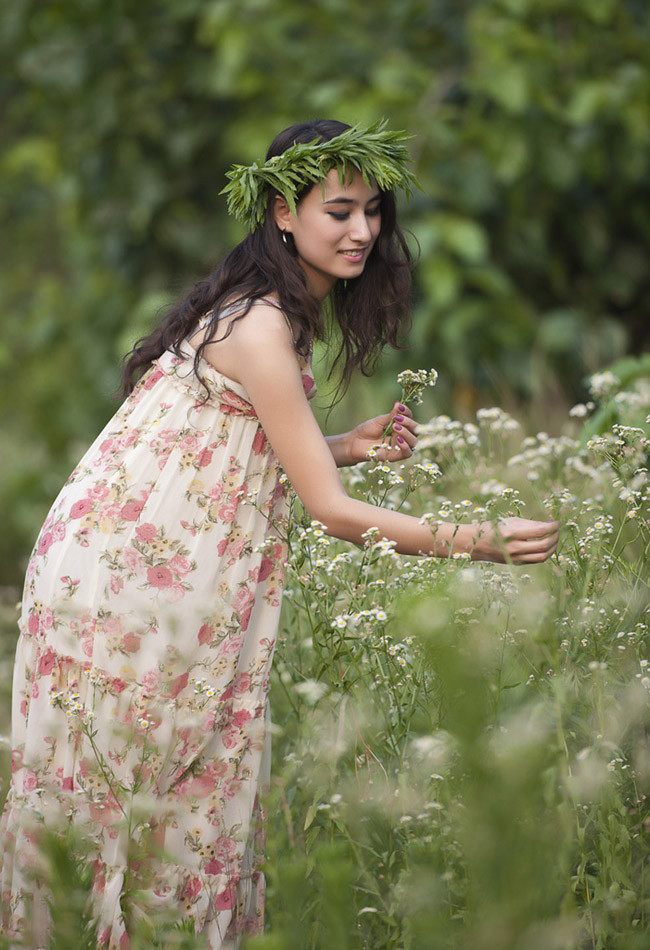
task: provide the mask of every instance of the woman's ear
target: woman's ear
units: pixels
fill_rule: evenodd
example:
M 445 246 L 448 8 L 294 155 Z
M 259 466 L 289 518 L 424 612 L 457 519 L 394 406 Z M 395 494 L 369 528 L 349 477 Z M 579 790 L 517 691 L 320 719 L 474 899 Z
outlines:
M 273 210 L 275 223 L 281 231 L 291 233 L 292 229 L 291 225 L 292 213 L 286 200 L 283 196 L 279 194 L 275 196 L 274 208 Z

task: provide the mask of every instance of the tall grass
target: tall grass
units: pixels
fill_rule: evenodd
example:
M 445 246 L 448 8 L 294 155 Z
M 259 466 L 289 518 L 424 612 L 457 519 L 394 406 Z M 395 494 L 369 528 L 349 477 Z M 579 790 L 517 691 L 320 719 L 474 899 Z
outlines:
M 268 803 L 268 932 L 247 942 L 250 949 L 425 950 L 581 950 L 586 947 L 631 950 L 648 946 L 650 806 L 650 656 L 648 432 L 650 385 L 634 360 L 619 373 L 601 374 L 592 381 L 595 405 L 575 406 L 560 435 L 528 435 L 501 409 L 481 410 L 474 425 L 439 416 L 424 426 L 415 458 L 397 468 L 373 460 L 347 473 L 349 491 L 364 499 L 429 518 L 463 522 L 520 514 L 563 521 L 561 549 L 548 563 L 530 568 L 404 557 L 370 530 L 363 549 L 336 542 L 294 502 L 290 530 L 290 571 L 272 688 L 274 768 Z M 70 947 L 93 945 L 80 940 L 85 921 L 83 873 L 62 875 L 66 850 L 50 844 L 56 885 L 69 881 L 65 920 L 55 902 L 55 923 Z M 199 948 L 203 942 L 180 929 L 156 932 L 154 925 L 134 938 L 133 947 Z
M 363 551 L 335 542 L 295 510 L 289 588 L 272 692 L 276 736 L 268 862 L 270 935 L 252 942 L 254 948 L 468 948 L 628 948 L 648 946 L 648 855 L 650 770 L 648 556 L 650 542 L 647 469 L 650 387 L 633 362 L 624 365 L 630 386 L 623 392 L 614 373 L 599 374 L 591 384 L 601 404 L 574 407 L 561 435 L 525 436 L 517 422 L 499 409 L 481 411 L 472 426 L 439 416 L 425 426 L 413 462 L 397 469 L 374 461 L 349 473 L 349 490 L 377 503 L 459 522 L 511 515 L 560 519 L 564 525 L 560 553 L 545 565 L 528 568 L 401 557 L 370 533 Z

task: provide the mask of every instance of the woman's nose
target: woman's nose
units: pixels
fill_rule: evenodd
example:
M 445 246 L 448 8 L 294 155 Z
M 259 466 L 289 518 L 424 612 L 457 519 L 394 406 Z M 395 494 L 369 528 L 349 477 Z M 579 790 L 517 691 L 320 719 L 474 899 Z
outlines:
M 365 213 L 351 215 L 350 224 L 350 238 L 358 242 L 367 243 L 371 237 L 371 231 Z

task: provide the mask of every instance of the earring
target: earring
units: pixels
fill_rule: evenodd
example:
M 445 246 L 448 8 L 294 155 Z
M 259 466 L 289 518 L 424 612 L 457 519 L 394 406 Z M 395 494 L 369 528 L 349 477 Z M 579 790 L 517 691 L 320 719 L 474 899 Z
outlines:
M 280 233 L 282 234 L 282 238 L 284 245 L 288 247 L 288 243 L 286 233 L 287 232 L 283 231 Z

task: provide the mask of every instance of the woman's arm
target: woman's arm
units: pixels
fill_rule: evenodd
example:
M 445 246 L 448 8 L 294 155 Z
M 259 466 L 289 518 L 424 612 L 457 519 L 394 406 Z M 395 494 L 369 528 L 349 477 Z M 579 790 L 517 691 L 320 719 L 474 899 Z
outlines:
M 364 533 L 373 527 L 378 528 L 380 537 L 396 542 L 396 550 L 402 554 L 448 556 L 454 553 L 469 553 L 473 558 L 499 561 L 510 559 L 523 563 L 543 561 L 556 549 L 558 524 L 508 518 L 504 532 L 496 533 L 493 524 L 469 525 L 437 524 L 434 531 L 414 517 L 374 506 L 348 496 L 340 480 L 333 455 L 320 430 L 304 394 L 299 367 L 284 318 L 275 308 L 258 306 L 234 325 L 228 344 L 239 368 L 239 377 L 254 406 L 261 424 L 283 468 L 309 515 L 323 524 L 329 534 L 362 545 Z M 206 358 L 218 347 L 225 345 L 218 343 L 206 347 Z

